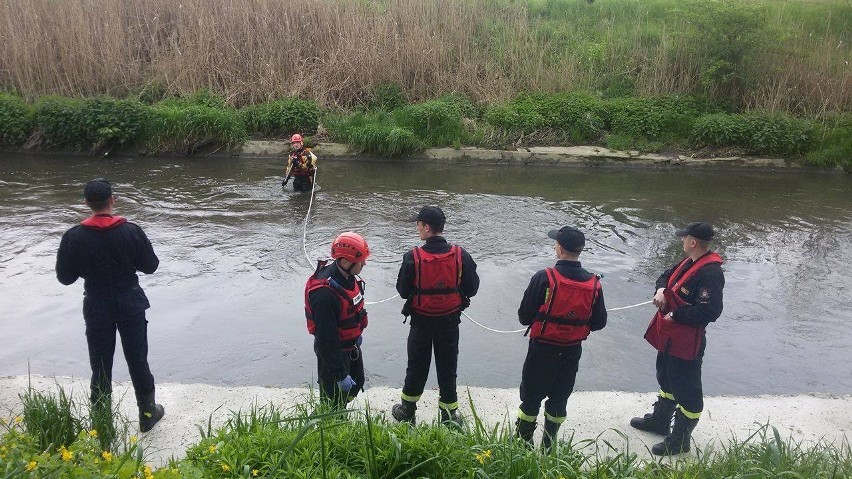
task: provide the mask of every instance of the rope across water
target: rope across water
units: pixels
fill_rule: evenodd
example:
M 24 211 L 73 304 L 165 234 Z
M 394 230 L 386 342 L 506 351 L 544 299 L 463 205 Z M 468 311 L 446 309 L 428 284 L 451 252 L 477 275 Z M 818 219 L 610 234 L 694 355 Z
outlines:
M 307 261 L 308 266 L 311 270 L 314 266 L 306 250 L 307 225 L 313 203 L 316 184 L 317 167 L 314 171 L 311 194 L 308 208 L 303 225 L 303 252 Z M 466 313 L 462 311 L 462 315 L 478 326 L 484 329 L 495 333 L 510 334 L 525 332 L 527 328 L 512 330 L 499 330 L 483 325 L 471 317 Z M 632 305 L 607 309 L 607 312 L 624 310 L 646 305 L 651 303 L 651 300 Z M 390 297 L 377 301 L 369 302 L 365 302 L 365 305 L 373 305 L 387 302 L 399 297 L 398 293 Z

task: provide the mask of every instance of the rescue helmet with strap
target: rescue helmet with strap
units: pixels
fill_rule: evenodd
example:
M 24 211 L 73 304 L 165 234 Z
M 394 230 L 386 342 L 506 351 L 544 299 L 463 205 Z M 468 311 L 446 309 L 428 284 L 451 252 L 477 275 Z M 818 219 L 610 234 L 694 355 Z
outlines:
M 299 142 L 299 143 L 303 142 L 303 137 L 299 134 L 295 134 L 291 136 L 291 143 L 294 143 Z
M 334 241 L 331 246 L 331 257 L 336 260 L 341 258 L 353 263 L 358 263 L 367 260 L 370 254 L 369 248 L 365 239 L 359 234 L 352 232 L 343 232 Z

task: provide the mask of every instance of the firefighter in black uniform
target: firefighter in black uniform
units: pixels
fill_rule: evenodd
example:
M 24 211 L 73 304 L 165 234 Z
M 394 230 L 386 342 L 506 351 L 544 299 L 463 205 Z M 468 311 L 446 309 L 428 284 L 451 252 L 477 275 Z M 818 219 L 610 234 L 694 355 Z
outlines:
M 331 245 L 332 263 L 320 261 L 314 274 L 308 279 L 305 289 L 305 308 L 308 331 L 315 336 L 314 348 L 317 358 L 320 397 L 334 407 L 342 408 L 362 390 L 365 382 L 363 358 L 360 346 L 362 342 L 361 334 L 368 324 L 367 312 L 364 308 L 364 283 L 359 276 L 370 254 L 367 242 L 358 233 L 346 232 L 339 235 Z
M 530 337 L 527 356 L 523 366 L 520 393 L 521 403 L 516 424 L 516 434 L 531 445 L 541 402 L 546 397 L 544 431 L 541 445 L 543 449 L 550 450 L 560 426 L 567 418 L 567 400 L 573 390 L 582 350 L 581 342 L 592 332 L 606 327 L 607 315 L 599 277 L 580 267 L 579 256 L 585 244 L 584 234 L 576 228 L 566 226 L 548 233 L 549 237 L 557 241 L 554 247 L 558 261 L 554 267 L 538 271 L 532 278 L 524 294 L 518 313 L 520 323 L 529 326 L 528 333 Z
M 714 236 L 714 230 L 709 223 L 695 222 L 675 232 L 682 240 L 683 251 L 688 255 L 681 262 L 665 271 L 657 280 L 653 303 L 658 309 L 645 335 L 646 340 L 657 349 L 656 373 L 660 391 L 652 413 L 630 420 L 631 427 L 665 436 L 664 440 L 652 447 L 652 453 L 658 455 L 671 455 L 690 451 L 691 435 L 703 410 L 703 396 L 701 378 L 702 360 L 706 344 L 705 327 L 722 314 L 724 278 L 721 257 L 710 249 L 710 243 Z M 670 426 L 674 413 L 674 427 Z
M 407 344 L 408 362 L 400 403 L 393 406 L 392 415 L 396 420 L 414 423 L 417 401 L 421 398 L 428 376 L 433 348 L 439 389 L 439 406 L 441 422 L 460 425 L 456 384 L 458 355 L 460 312 L 469 305 L 469 298 L 477 293 L 479 286 L 479 277 L 476 272 L 476 264 L 468 253 L 459 246 L 448 243 L 442 235 L 446 219 L 441 209 L 433 206 L 422 207 L 416 218 L 417 230 L 421 240 L 425 240 L 425 244 L 405 253 L 399 273 L 396 288 L 402 298 L 407 299 L 403 312 L 404 317 L 411 316 L 411 326 Z
M 313 182 L 317 164 L 317 158 L 309 148 L 304 147 L 303 139 L 300 134 L 294 134 L 291 138 L 291 152 L 288 157 L 288 161 L 285 178 L 282 182 L 282 187 L 286 186 L 292 176 L 294 178 L 293 183 L 294 191 L 310 191 L 313 187 Z
M 155 402 L 155 383 L 147 361 L 148 349 L 146 311 L 150 306 L 147 297 L 140 286 L 136 271 L 151 275 L 158 268 L 159 260 L 143 230 L 138 226 L 113 213 L 115 202 L 110 182 L 100 178 L 89 181 L 84 188 L 85 201 L 93 215 L 64 233 L 57 253 L 56 272 L 58 280 L 65 285 L 70 285 L 82 276 L 84 280 L 84 294 L 83 309 L 91 370 L 91 400 L 93 408 L 111 408 L 111 392 L 112 370 L 117 330 L 120 336 L 139 410 L 140 431 L 147 432 L 164 416 L 164 408 Z

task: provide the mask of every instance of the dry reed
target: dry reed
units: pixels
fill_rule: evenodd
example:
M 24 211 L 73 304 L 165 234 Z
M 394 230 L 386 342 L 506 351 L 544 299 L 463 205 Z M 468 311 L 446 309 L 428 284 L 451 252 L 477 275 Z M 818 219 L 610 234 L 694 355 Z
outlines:
M 6 0 L 0 3 L 0 86 L 31 98 L 51 92 L 74 97 L 101 94 L 121 96 L 154 86 L 172 94 L 186 94 L 204 87 L 221 94 L 236 107 L 291 95 L 312 98 L 327 106 L 349 106 L 362 103 L 378 84 L 397 83 L 410 100 L 421 100 L 456 91 L 480 102 L 503 100 L 525 90 L 558 91 L 597 87 L 606 76 L 625 75 L 633 79 L 638 94 L 687 93 L 701 90 L 700 68 L 682 36 L 672 35 L 679 25 L 665 25 L 650 42 L 646 33 L 653 20 L 634 2 L 623 1 L 625 8 L 636 8 L 636 15 L 627 23 L 602 15 L 594 25 L 572 25 L 577 43 L 551 37 L 522 2 L 511 0 L 304 0 L 297 2 L 279 0 Z M 830 110 L 849 111 L 852 106 L 852 57 L 848 30 L 811 36 L 792 14 L 769 17 L 771 24 L 792 32 L 798 40 L 787 48 L 769 50 L 751 65 L 755 82 L 735 93 L 737 102 L 747 107 L 815 114 Z

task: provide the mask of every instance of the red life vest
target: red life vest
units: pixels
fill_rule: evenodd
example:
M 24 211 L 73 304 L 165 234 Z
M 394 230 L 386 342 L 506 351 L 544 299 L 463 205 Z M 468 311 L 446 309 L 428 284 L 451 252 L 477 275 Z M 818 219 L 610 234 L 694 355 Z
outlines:
M 565 346 L 577 344 L 586 339 L 590 333 L 590 321 L 593 306 L 600 290 L 599 279 L 597 275 L 585 281 L 578 281 L 570 279 L 562 275 L 554 268 L 545 269 L 548 278 L 549 286 L 547 297 L 541 306 L 529 330 L 531 338 L 542 342 Z
M 308 332 L 313 335 L 316 329 L 309 298 L 310 293 L 321 288 L 329 288 L 336 294 L 340 301 L 340 308 L 339 321 L 337 326 L 338 334 L 343 350 L 351 350 L 354 346 L 356 341 L 368 324 L 368 318 L 367 313 L 364 309 L 364 283 L 360 278 L 355 281 L 356 287 L 352 290 L 345 289 L 331 278 L 318 278 L 318 273 L 327 266 L 327 261 L 319 261 L 316 270 L 306 283 L 305 290 L 305 311 Z M 337 267 L 333 263 L 332 267 Z
M 127 222 L 125 218 L 117 215 L 110 215 L 100 214 L 91 216 L 82 221 L 81 225 L 88 228 L 99 230 L 106 230 L 114 228 Z
M 460 288 L 462 269 L 462 259 L 461 248 L 456 245 L 452 245 L 448 253 L 429 253 L 419 246 L 413 249 L 415 273 L 411 310 L 418 314 L 426 316 L 442 316 L 460 311 L 462 303 Z
M 663 292 L 666 302 L 665 308 L 656 312 L 646 332 L 644 337 L 656 350 L 684 360 L 695 360 L 699 353 L 705 330 L 705 326 L 695 326 L 680 324 L 673 320 L 664 319 L 665 315 L 689 304 L 678 294 L 674 292 L 687 282 L 705 265 L 715 263 L 722 264 L 723 260 L 716 252 L 704 255 L 687 268 L 688 257 L 682 260 L 669 277 L 666 288 Z
M 291 168 L 291 174 L 294 176 L 313 176 L 313 166 L 311 162 L 311 152 L 307 149 L 302 149 L 304 150 L 295 151 L 290 154 Z

